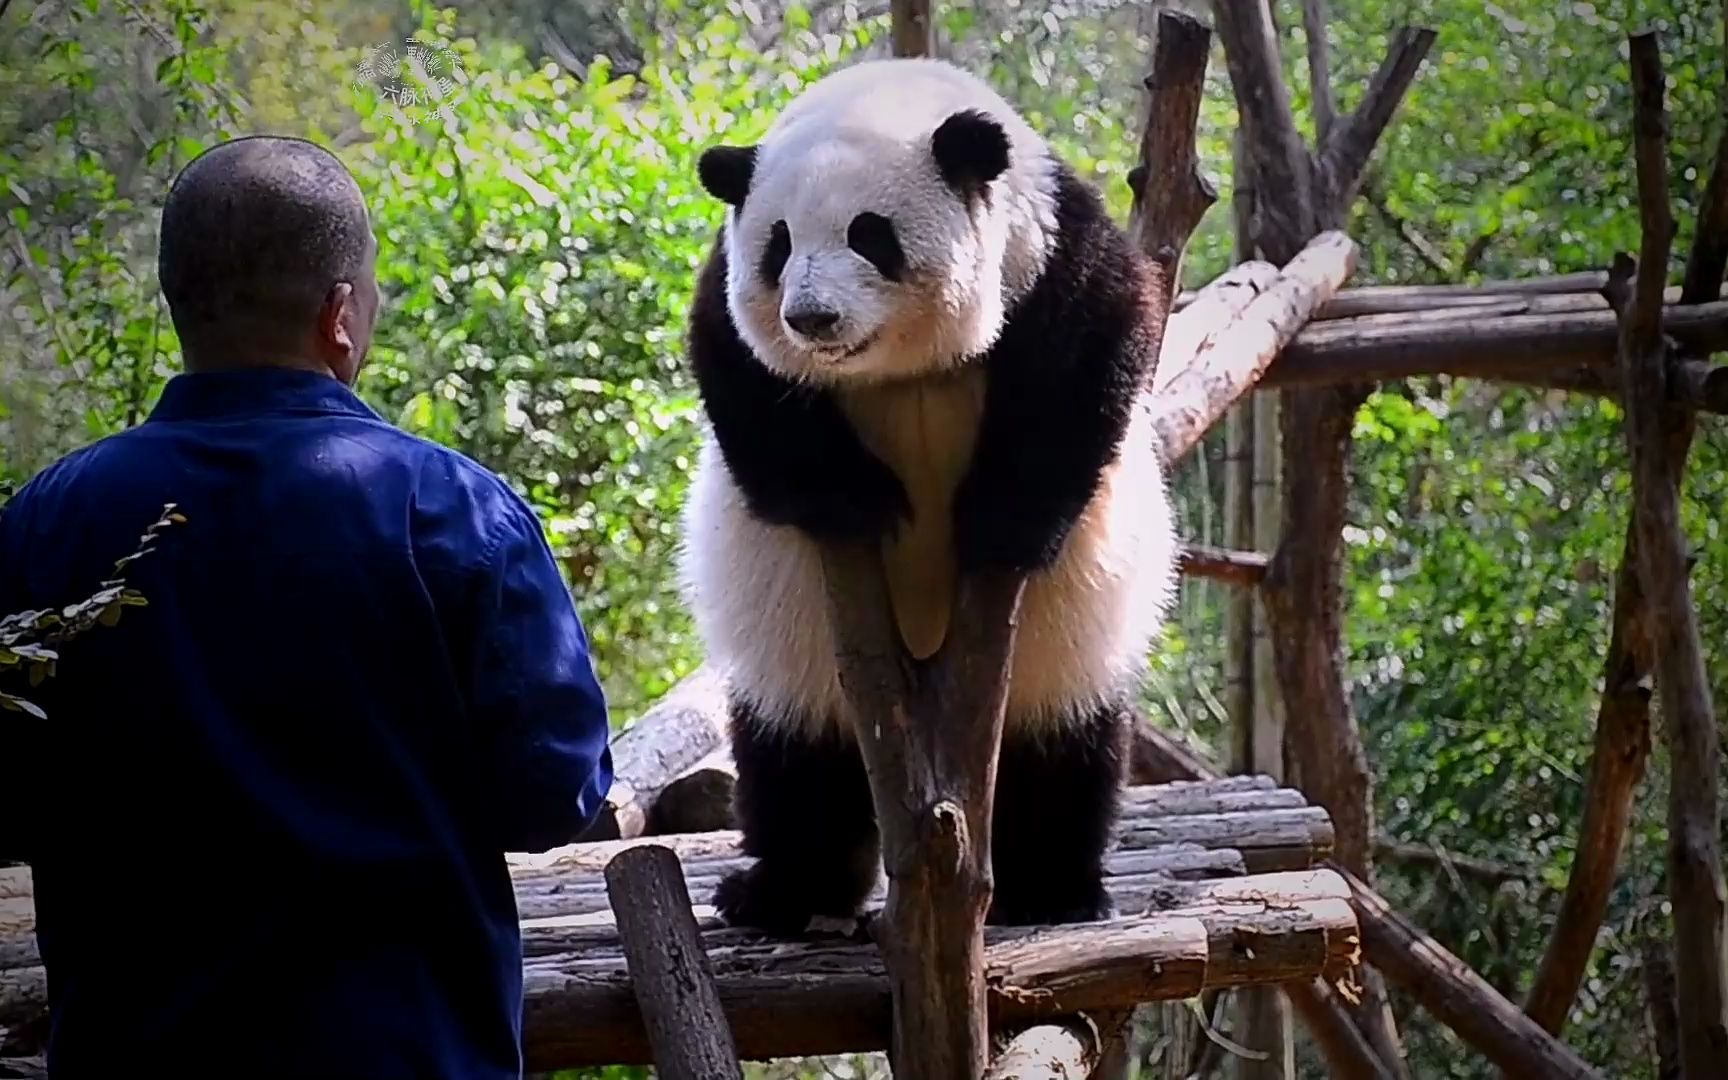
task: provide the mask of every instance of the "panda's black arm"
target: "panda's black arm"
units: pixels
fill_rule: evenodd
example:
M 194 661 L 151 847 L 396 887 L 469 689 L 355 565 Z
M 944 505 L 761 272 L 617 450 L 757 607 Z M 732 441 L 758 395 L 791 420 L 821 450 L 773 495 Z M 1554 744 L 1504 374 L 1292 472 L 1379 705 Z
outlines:
M 1114 233 L 1101 218 L 1060 245 L 1043 279 L 1014 314 L 986 360 L 987 400 L 971 465 L 956 494 L 954 507 L 957 556 L 962 571 L 1000 569 L 1030 572 L 1050 566 L 1094 494 L 1106 467 L 1115 457 L 1151 359 L 1152 339 L 1143 311 L 1143 273 L 1125 239 Z
M 697 286 L 688 345 L 691 363 L 705 410 L 727 466 L 753 514 L 767 523 L 796 526 L 817 539 L 875 540 L 887 534 L 912 512 L 904 488 L 885 463 L 868 451 L 829 392 L 792 382 L 767 369 L 754 357 L 732 323 L 725 298 L 725 259 L 722 239 L 704 268 Z

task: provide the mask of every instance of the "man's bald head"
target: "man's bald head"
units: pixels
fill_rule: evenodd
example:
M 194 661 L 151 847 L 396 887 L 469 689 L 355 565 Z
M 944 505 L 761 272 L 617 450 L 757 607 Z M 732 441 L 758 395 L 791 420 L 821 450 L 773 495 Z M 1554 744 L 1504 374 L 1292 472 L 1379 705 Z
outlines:
M 175 180 L 163 208 L 159 256 L 160 283 L 192 369 L 269 365 L 325 367 L 345 382 L 352 381 L 369 342 L 378 299 L 373 270 L 375 245 L 365 204 L 356 182 L 337 158 L 309 141 L 282 137 L 249 137 L 218 145 L 192 161 Z

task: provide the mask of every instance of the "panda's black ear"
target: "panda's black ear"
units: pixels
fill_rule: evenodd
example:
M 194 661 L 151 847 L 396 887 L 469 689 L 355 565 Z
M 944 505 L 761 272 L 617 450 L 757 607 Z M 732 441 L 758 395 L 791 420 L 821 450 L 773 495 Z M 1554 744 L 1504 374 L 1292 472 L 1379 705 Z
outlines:
M 1007 133 L 1000 123 L 982 112 L 969 109 L 952 114 L 937 128 L 932 137 L 932 151 L 937 166 L 945 182 L 963 194 L 975 193 L 1003 173 L 1009 166 L 1010 143 Z
M 736 208 L 741 207 L 751 185 L 757 154 L 757 146 L 722 146 L 710 147 L 701 154 L 698 161 L 698 173 L 701 184 L 710 194 Z

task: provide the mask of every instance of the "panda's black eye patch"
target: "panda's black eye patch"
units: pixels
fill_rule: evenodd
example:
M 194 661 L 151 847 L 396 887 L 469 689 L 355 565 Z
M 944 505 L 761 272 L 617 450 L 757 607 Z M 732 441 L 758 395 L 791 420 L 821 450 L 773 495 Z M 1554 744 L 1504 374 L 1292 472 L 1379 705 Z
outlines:
M 775 222 L 770 231 L 770 237 L 762 255 L 758 270 L 764 282 L 771 286 L 777 284 L 790 255 L 791 245 L 788 225 L 782 220 Z
M 905 267 L 905 258 L 892 222 L 885 217 L 871 212 L 864 212 L 856 216 L 848 226 L 847 243 L 852 250 L 872 263 L 883 277 L 896 281 L 901 280 Z

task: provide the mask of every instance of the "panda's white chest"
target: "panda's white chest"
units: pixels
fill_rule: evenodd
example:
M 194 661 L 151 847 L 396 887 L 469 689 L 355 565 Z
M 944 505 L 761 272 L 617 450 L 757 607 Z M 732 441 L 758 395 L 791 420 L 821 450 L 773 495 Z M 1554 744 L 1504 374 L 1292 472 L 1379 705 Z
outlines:
M 983 370 L 974 367 L 950 374 L 847 389 L 838 394 L 842 409 L 868 449 L 889 466 L 902 482 L 912 507 L 912 520 L 883 545 L 883 561 L 899 631 L 910 653 L 921 659 L 934 654 L 946 635 L 954 600 L 956 575 L 951 510 L 953 495 L 971 463 L 984 403 L 985 383 Z

